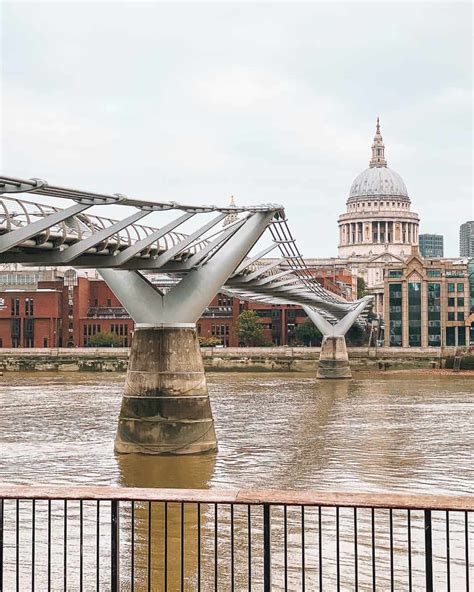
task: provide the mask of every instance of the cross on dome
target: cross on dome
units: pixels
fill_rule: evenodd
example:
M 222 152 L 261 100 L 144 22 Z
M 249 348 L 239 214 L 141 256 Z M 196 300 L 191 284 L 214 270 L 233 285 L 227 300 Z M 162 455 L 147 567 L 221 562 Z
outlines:
M 377 167 L 387 167 L 387 162 L 385 158 L 384 153 L 385 148 L 380 130 L 380 126 L 379 117 L 377 117 L 376 130 L 372 147 L 372 157 L 369 163 L 370 168 Z

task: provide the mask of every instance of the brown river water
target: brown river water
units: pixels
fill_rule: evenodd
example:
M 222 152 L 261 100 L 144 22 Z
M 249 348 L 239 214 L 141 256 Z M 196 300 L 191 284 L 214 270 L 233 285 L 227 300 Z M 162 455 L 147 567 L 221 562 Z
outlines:
M 115 485 L 127 487 L 311 489 L 327 491 L 394 492 L 473 494 L 472 445 L 474 441 L 474 378 L 467 376 L 441 376 L 417 374 L 359 374 L 352 381 L 317 381 L 310 373 L 208 373 L 208 382 L 219 445 L 218 453 L 199 456 L 153 457 L 136 455 L 116 456 L 112 449 L 124 378 L 121 374 L 10 374 L 0 377 L 0 477 L 2 484 Z M 462 555 L 463 522 L 454 520 L 451 525 L 453 540 L 451 544 L 453 590 L 464 590 Z M 7 580 L 14 590 L 14 541 L 6 541 Z M 292 565 L 288 590 L 302 589 L 298 565 Z M 145 536 L 146 519 L 143 508 L 137 508 L 137 537 Z M 298 539 L 298 516 L 289 512 L 289 539 Z M 20 561 L 21 589 L 30 589 L 28 566 Z M 86 530 L 94 527 L 95 509 L 84 504 Z M 342 567 L 342 590 L 352 590 L 349 568 Z M 360 590 L 370 589 L 370 565 L 365 575 L 361 566 Z M 316 575 L 308 568 L 306 590 L 318 590 Z M 85 565 L 84 590 L 93 590 L 95 585 Z M 352 523 L 352 516 L 341 511 L 341 532 Z M 361 524 L 361 557 L 370 535 Z M 327 571 L 324 590 L 335 590 L 334 577 Z M 333 516 L 322 514 L 322 524 L 332 533 Z M 414 518 L 414 545 L 423 525 Z M 395 534 L 405 519 L 394 512 Z M 382 574 L 377 590 L 390 589 Z M 60 528 L 61 507 L 52 510 Z M 313 517 L 307 512 L 308 543 Z M 314 558 L 309 544 L 306 559 L 309 565 Z M 161 528 L 163 517 L 157 515 L 153 525 Z M 212 507 L 202 519 L 211 523 Z M 38 501 L 38 525 L 44 509 Z M 14 508 L 6 509 L 6 518 L 13 517 Z M 446 589 L 440 573 L 438 589 Z M 196 589 L 192 578 L 185 589 Z M 235 514 L 236 525 L 246 517 Z M 78 590 L 76 584 L 68 584 L 67 590 Z M 68 574 L 74 574 L 75 564 L 68 567 Z M 281 589 L 282 583 L 274 582 L 274 590 Z M 157 559 L 157 579 L 162 570 Z M 229 517 L 223 516 L 225 532 Z M 409 589 L 400 583 L 395 590 Z M 106 574 L 102 588 L 108 590 Z M 139 577 L 135 590 L 142 590 Z M 203 582 L 203 591 L 213 587 Z M 126 558 L 121 568 L 128 570 Z M 157 583 L 151 590 L 162 590 Z M 276 554 L 277 565 L 283 558 Z M 260 589 L 257 575 L 255 589 Z

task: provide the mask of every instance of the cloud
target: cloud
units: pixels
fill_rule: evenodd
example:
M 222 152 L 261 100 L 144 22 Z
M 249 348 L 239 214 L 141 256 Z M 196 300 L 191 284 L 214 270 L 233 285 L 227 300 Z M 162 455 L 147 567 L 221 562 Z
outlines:
M 472 93 L 470 7 L 465 4 L 441 3 L 243 3 L 67 3 L 9 3 L 3 8 L 2 109 L 2 168 L 9 174 L 46 177 L 53 183 L 152 198 L 227 204 L 230 193 L 241 203 L 280 202 L 287 207 L 291 226 L 305 255 L 336 255 L 338 215 L 344 211 L 351 180 L 368 165 L 376 115 L 381 116 L 389 164 L 404 177 L 424 230 L 445 233 L 448 254 L 457 254 L 457 224 L 471 217 Z

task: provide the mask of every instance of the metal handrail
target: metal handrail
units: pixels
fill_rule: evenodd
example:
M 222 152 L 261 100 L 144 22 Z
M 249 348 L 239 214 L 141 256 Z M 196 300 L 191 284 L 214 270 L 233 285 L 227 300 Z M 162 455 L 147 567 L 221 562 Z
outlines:
M 257 490 L 235 489 L 179 489 L 100 486 L 84 486 L 10 485 L 2 484 L 0 488 L 0 499 L 75 500 L 108 500 L 164 502 L 253 504 L 260 505 L 264 504 L 298 506 L 346 507 L 391 509 L 470 511 L 474 511 L 474 495 L 460 495 L 377 492 L 325 492 L 310 490 Z

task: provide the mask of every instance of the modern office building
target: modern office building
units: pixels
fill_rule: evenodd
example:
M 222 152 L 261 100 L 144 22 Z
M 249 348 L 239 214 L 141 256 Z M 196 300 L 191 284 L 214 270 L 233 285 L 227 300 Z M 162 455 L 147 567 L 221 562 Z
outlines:
M 384 302 L 385 346 L 414 347 L 464 346 L 469 345 L 472 333 L 472 320 L 470 316 L 470 289 L 468 264 L 464 261 L 432 259 L 422 259 L 414 246 L 411 257 L 403 264 L 389 264 L 385 267 Z
M 459 239 L 459 249 L 461 257 L 474 257 L 474 221 L 468 221 L 460 226 Z
M 425 258 L 444 258 L 444 239 L 443 235 L 435 234 L 419 234 L 419 248 L 421 256 Z

